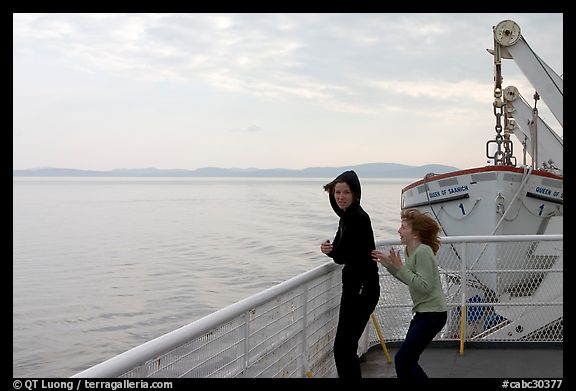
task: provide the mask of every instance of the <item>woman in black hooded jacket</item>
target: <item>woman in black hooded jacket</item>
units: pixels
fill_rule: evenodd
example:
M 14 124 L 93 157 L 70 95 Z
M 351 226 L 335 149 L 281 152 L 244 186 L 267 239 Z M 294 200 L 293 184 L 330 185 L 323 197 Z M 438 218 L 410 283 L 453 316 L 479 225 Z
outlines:
M 337 372 L 340 378 L 362 378 L 357 352 L 359 340 L 378 302 L 380 294 L 378 267 L 372 259 L 371 253 L 375 248 L 374 237 L 370 218 L 360 205 L 361 191 L 360 181 L 354 171 L 346 171 L 324 186 L 324 190 L 328 192 L 331 205 L 336 214 L 340 217 L 338 230 L 332 243 L 328 240 L 321 244 L 321 251 L 333 259 L 336 263 L 344 265 L 342 272 L 342 293 L 339 314 L 339 320 L 334 345 L 334 354 Z

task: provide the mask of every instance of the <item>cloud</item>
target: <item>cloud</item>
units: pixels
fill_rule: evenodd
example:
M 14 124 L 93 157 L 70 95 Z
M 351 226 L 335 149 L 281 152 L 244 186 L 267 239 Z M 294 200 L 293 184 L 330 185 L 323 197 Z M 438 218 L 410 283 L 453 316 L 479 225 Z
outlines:
M 413 81 L 382 80 L 371 82 L 375 87 L 394 94 L 412 97 L 424 97 L 448 101 L 454 101 L 471 100 L 482 103 L 490 99 L 490 93 L 493 89 L 493 84 L 481 83 L 470 80 L 464 80 L 455 82 Z
M 229 130 L 232 132 L 245 133 L 259 133 L 264 131 L 265 130 L 261 127 L 256 125 L 249 125 L 249 126 L 241 128 L 237 128 Z
M 491 26 L 503 19 L 517 19 L 531 45 L 552 68 L 562 73 L 562 31 L 561 14 L 314 14 L 262 14 L 239 13 L 223 14 L 13 14 L 13 87 L 14 121 L 26 131 L 16 149 L 37 158 L 27 140 L 59 133 L 64 141 L 70 133 L 87 140 L 93 132 L 102 135 L 104 149 L 111 145 L 103 140 L 110 134 L 138 134 L 140 142 L 159 145 L 152 137 L 164 137 L 170 151 L 201 139 L 208 145 L 230 142 L 231 148 L 237 147 L 238 139 L 270 143 L 273 138 L 289 134 L 278 150 L 288 150 L 290 141 L 335 139 L 338 146 L 348 144 L 350 135 L 380 134 L 382 128 L 395 130 L 394 142 L 402 146 L 404 135 L 424 129 L 437 134 L 439 140 L 448 132 L 467 132 L 478 135 L 493 128 L 493 62 L 486 50 L 492 46 Z M 502 65 L 506 85 L 516 85 L 528 99 L 533 92 L 513 63 L 508 61 Z M 134 144 L 118 145 L 120 155 L 132 156 Z M 238 157 L 252 160 L 246 165 L 254 165 L 254 152 L 247 153 L 249 142 Z M 309 159 L 326 160 L 322 153 L 310 152 Z M 331 158 L 343 155 L 342 151 L 330 150 Z M 200 148 L 194 158 L 205 161 L 200 152 Z M 182 161 L 190 159 L 190 154 L 183 154 Z M 140 140 L 144 132 L 151 138 Z M 207 158 L 218 159 L 214 152 Z M 425 154 L 414 154 L 425 160 Z
M 263 129 L 255 125 L 252 125 L 244 129 L 248 132 L 261 132 Z

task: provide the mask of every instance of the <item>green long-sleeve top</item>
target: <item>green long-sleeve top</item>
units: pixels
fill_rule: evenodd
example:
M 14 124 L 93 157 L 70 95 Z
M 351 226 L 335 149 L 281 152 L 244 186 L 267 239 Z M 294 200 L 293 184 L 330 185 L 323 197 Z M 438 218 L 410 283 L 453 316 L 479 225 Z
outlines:
M 436 258 L 431 248 L 425 244 L 419 244 L 415 251 L 406 258 L 405 262 L 401 268 L 397 269 L 390 265 L 384 265 L 390 273 L 399 280 L 407 285 L 413 302 L 413 312 L 438 312 L 447 311 L 446 300 L 442 287 Z

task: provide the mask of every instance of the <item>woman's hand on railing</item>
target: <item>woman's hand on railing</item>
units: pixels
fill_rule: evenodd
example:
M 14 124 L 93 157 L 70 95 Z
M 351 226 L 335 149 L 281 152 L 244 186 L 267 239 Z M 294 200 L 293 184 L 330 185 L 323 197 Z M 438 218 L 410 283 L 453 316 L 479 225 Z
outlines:
M 332 244 L 331 244 L 330 240 L 326 240 L 326 241 L 322 243 L 320 248 L 322 253 L 327 254 L 331 252 L 333 248 Z

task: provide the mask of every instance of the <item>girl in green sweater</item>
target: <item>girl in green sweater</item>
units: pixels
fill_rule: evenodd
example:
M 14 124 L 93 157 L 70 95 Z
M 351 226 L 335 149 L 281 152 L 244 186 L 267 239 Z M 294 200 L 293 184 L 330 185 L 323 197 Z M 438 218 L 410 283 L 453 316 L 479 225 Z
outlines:
M 414 316 L 410 323 L 405 339 L 395 356 L 395 367 L 398 378 L 420 379 L 428 377 L 418 363 L 421 354 L 446 323 L 447 319 L 446 299 L 442 287 L 436 258 L 436 254 L 440 246 L 438 234 L 440 228 L 432 217 L 415 209 L 406 209 L 401 212 L 401 225 L 398 231 L 401 241 L 405 246 L 405 263 L 402 263 L 399 252 L 393 249 L 387 254 L 377 250 L 372 251 L 373 259 L 384 265 L 389 272 L 399 280 L 407 285 L 412 299 Z

